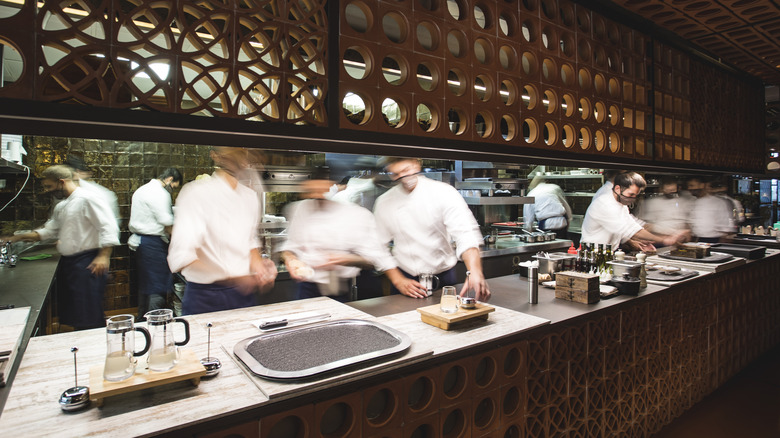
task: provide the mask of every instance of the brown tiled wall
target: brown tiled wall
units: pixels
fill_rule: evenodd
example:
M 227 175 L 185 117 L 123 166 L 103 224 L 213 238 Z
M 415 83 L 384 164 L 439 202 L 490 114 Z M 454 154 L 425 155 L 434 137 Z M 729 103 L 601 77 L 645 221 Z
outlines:
M 109 281 L 105 295 L 105 308 L 107 312 L 137 307 L 137 295 L 132 280 L 134 272 L 134 263 L 126 243 L 130 234 L 127 228 L 133 191 L 169 167 L 176 167 L 182 172 L 185 182 L 193 180 L 198 174 L 211 173 L 213 169 L 207 146 L 143 142 L 133 142 L 47 137 L 24 137 L 24 146 L 28 153 L 25 163 L 30 164 L 34 174 L 19 197 L 4 211 L 0 213 L 0 234 L 6 234 L 21 229 L 32 229 L 42 226 L 50 214 L 51 200 L 49 195 L 44 194 L 39 178 L 42 171 L 51 165 L 63 163 L 69 154 L 81 156 L 89 167 L 94 171 L 93 180 L 115 192 L 118 199 L 121 223 L 121 245 L 113 250 Z M 25 174 L 5 175 L 7 186 L 0 199 L 4 205 L 21 187 L 25 178 Z

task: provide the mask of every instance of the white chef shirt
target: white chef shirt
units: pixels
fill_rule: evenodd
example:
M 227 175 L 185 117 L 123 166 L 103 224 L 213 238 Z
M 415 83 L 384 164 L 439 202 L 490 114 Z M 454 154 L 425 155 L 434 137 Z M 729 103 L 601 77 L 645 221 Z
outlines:
M 62 255 L 69 256 L 90 250 L 119 245 L 119 231 L 116 219 L 104 199 L 87 190 L 78 187 L 72 194 L 58 203 L 54 209 L 51 217 L 41 229 L 36 230 L 42 240 L 58 238 L 57 249 Z
M 128 225 L 129 230 L 134 234 L 131 239 L 137 235 L 164 236 L 164 227 L 173 225 L 173 215 L 171 195 L 163 186 L 163 182 L 158 179 L 153 179 L 136 190 L 133 195 L 132 199 L 130 219 Z
M 535 198 L 533 204 L 525 204 L 523 211 L 523 218 L 526 229 L 531 229 L 534 220 L 541 221 L 546 220 L 545 225 L 547 229 L 558 229 L 565 228 L 570 222 L 572 215 L 571 209 L 565 199 L 563 192 L 560 187 L 554 184 L 544 183 L 540 183 L 530 191 L 527 196 Z
M 692 209 L 690 219 L 692 233 L 698 237 L 713 238 L 720 237 L 730 232 L 731 228 L 732 207 L 731 203 L 717 196 L 710 195 L 695 199 Z
M 297 203 L 287 231 L 287 240 L 282 246 L 282 250 L 294 253 L 299 260 L 311 267 L 324 264 L 329 254 L 348 253 L 357 254 L 372 263 L 378 270 L 383 271 L 395 268 L 395 263 L 386 247 L 378 239 L 374 217 L 370 211 L 354 204 L 347 204 L 333 201 L 309 199 Z M 348 266 L 339 266 L 334 269 L 339 278 L 353 278 L 359 274 L 361 268 Z M 329 271 L 317 270 L 310 281 L 324 284 L 329 282 Z
M 594 198 L 587 210 L 582 225 L 582 235 L 581 240 L 584 242 L 600 244 L 611 244 L 613 248 L 617 248 L 621 243 L 626 241 L 642 229 L 640 225 L 630 214 L 627 206 L 620 203 L 611 195 L 605 195 Z
M 653 231 L 661 234 L 668 235 L 688 228 L 688 223 L 691 206 L 686 198 L 677 197 L 667 198 L 661 194 L 645 200 L 641 205 L 639 215 L 643 220 L 652 225 Z
M 477 222 L 461 195 L 450 185 L 418 175 L 418 181 L 414 190 L 410 193 L 400 186 L 393 187 L 377 199 L 374 210 L 380 241 L 384 244 L 394 241 L 393 255 L 399 267 L 408 273 L 415 276 L 421 273 L 440 273 L 455 266 L 462 253 L 471 248 L 479 248 L 482 239 Z M 454 239 L 457 249 L 453 249 L 451 243 Z
M 120 216 L 117 197 L 115 193 L 101 185 L 89 180 L 82 179 L 78 181 L 79 187 L 94 193 L 102 198 L 109 207 L 118 224 Z
M 258 232 L 260 220 L 257 193 L 240 183 L 235 189 L 216 172 L 211 178 L 194 181 L 184 185 L 177 198 L 173 231 L 167 259 L 172 272 L 181 272 L 188 281 L 203 284 L 210 284 L 232 278 L 250 275 L 250 252 L 259 247 Z M 193 265 L 196 260 L 201 262 Z

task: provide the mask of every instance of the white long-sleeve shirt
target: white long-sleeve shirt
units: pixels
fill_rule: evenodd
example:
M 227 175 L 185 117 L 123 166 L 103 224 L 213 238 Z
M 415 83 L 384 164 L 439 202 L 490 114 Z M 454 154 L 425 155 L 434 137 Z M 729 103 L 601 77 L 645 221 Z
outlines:
M 416 275 L 423 273 L 440 273 L 455 266 L 462 253 L 471 248 L 479 248 L 482 239 L 477 222 L 461 195 L 451 186 L 419 175 L 417 184 L 413 192 L 408 192 L 400 185 L 392 188 L 377 199 L 374 211 L 380 240 L 383 244 L 394 243 L 392 252 L 398 266 L 409 274 Z M 451 241 L 456 243 L 456 249 L 452 248 Z
M 216 172 L 211 178 L 190 182 L 183 187 L 177 198 L 173 231 L 169 248 L 168 261 L 171 272 L 181 272 L 188 281 L 203 284 L 210 284 L 236 277 L 250 275 L 250 252 L 259 247 L 258 232 L 260 220 L 257 193 L 239 183 L 235 189 Z
M 620 243 L 627 241 L 643 228 L 631 215 L 627 207 L 619 202 L 610 193 L 594 198 L 587 210 L 582 225 L 582 234 L 581 241 L 599 244 L 610 244 L 616 249 Z
M 101 197 L 109 207 L 118 224 L 119 222 L 120 214 L 118 204 L 118 198 L 114 192 L 103 186 L 90 180 L 82 179 L 78 181 L 79 187 L 91 192 Z
M 73 193 L 56 205 L 51 217 L 41 229 L 36 230 L 42 240 L 58 238 L 57 249 L 62 255 L 69 256 L 90 250 L 119 245 L 119 230 L 115 217 L 103 198 L 78 186 Z
M 395 264 L 386 246 L 379 242 L 374 217 L 370 211 L 354 204 L 347 204 L 333 201 L 308 199 L 297 203 L 287 231 L 288 237 L 281 250 L 293 252 L 299 260 L 312 267 L 324 264 L 329 254 L 349 253 L 356 254 L 369 261 L 381 272 L 394 268 Z M 348 266 L 338 266 L 334 270 L 339 278 L 352 278 L 359 274 L 360 268 Z M 323 284 L 330 282 L 329 271 L 315 270 L 315 274 L 309 281 Z
M 548 229 L 560 229 L 566 227 L 570 222 L 572 215 L 571 209 L 565 199 L 565 195 L 558 185 L 546 183 L 540 183 L 529 192 L 527 196 L 535 198 L 533 204 L 525 204 L 523 210 L 523 218 L 526 229 L 531 229 L 534 220 L 541 222 L 545 220 L 545 227 Z
M 688 224 L 691 206 L 687 199 L 679 197 L 667 198 L 663 195 L 659 195 L 643 201 L 638 216 L 646 222 L 652 225 L 652 231 L 661 234 L 668 235 L 688 228 Z
M 711 238 L 715 238 L 723 236 L 732 231 L 731 216 L 732 218 L 732 205 L 721 197 L 709 195 L 696 199 L 693 205 L 690 218 L 692 233 L 698 237 Z
M 164 229 L 168 226 L 172 226 L 174 221 L 171 196 L 169 192 L 163 187 L 163 183 L 158 179 L 153 179 L 136 190 L 132 196 L 131 213 L 128 227 L 131 232 L 140 235 L 147 235 L 160 236 L 164 235 Z

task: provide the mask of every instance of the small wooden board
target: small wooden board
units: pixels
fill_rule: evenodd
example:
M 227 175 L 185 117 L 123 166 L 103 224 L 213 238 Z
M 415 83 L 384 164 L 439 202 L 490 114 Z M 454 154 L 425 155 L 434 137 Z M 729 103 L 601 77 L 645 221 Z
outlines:
M 206 374 L 206 370 L 193 351 L 186 349 L 180 349 L 180 357 L 175 367 L 165 372 L 157 372 L 148 370 L 145 363 L 146 357 L 139 358 L 134 377 L 118 382 L 111 382 L 103 379 L 104 364 L 94 366 L 90 368 L 90 400 L 95 401 L 98 406 L 102 406 L 104 398 L 181 381 L 190 380 L 196 387 L 200 382 L 200 378 Z
M 444 330 L 449 330 L 461 323 L 477 319 L 487 320 L 489 313 L 495 311 L 495 307 L 481 303 L 476 303 L 476 309 L 463 309 L 459 307 L 455 313 L 445 313 L 441 312 L 439 304 L 418 308 L 417 310 L 421 315 L 421 320 L 426 323 Z

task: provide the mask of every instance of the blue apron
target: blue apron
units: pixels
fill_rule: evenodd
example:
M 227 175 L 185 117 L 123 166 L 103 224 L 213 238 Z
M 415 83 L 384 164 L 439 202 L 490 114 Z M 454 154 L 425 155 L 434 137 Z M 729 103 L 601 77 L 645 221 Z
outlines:
M 182 314 L 189 315 L 256 306 L 256 297 L 254 292 L 247 295 L 242 294 L 237 287 L 223 283 L 203 284 L 187 282 L 185 288 L 182 303 Z
M 57 299 L 59 320 L 60 324 L 70 325 L 77 329 L 83 329 L 105 327 L 105 320 L 103 302 L 104 294 L 107 281 L 107 274 L 97 276 L 91 273 L 87 268 L 97 255 L 99 250 L 91 250 L 70 256 L 62 256 L 58 265 L 57 278 Z
M 146 295 L 167 295 L 172 288 L 173 282 L 173 278 L 167 262 L 168 244 L 164 242 L 160 236 L 140 235 L 141 242 L 136 251 L 136 261 L 137 269 L 139 294 Z

